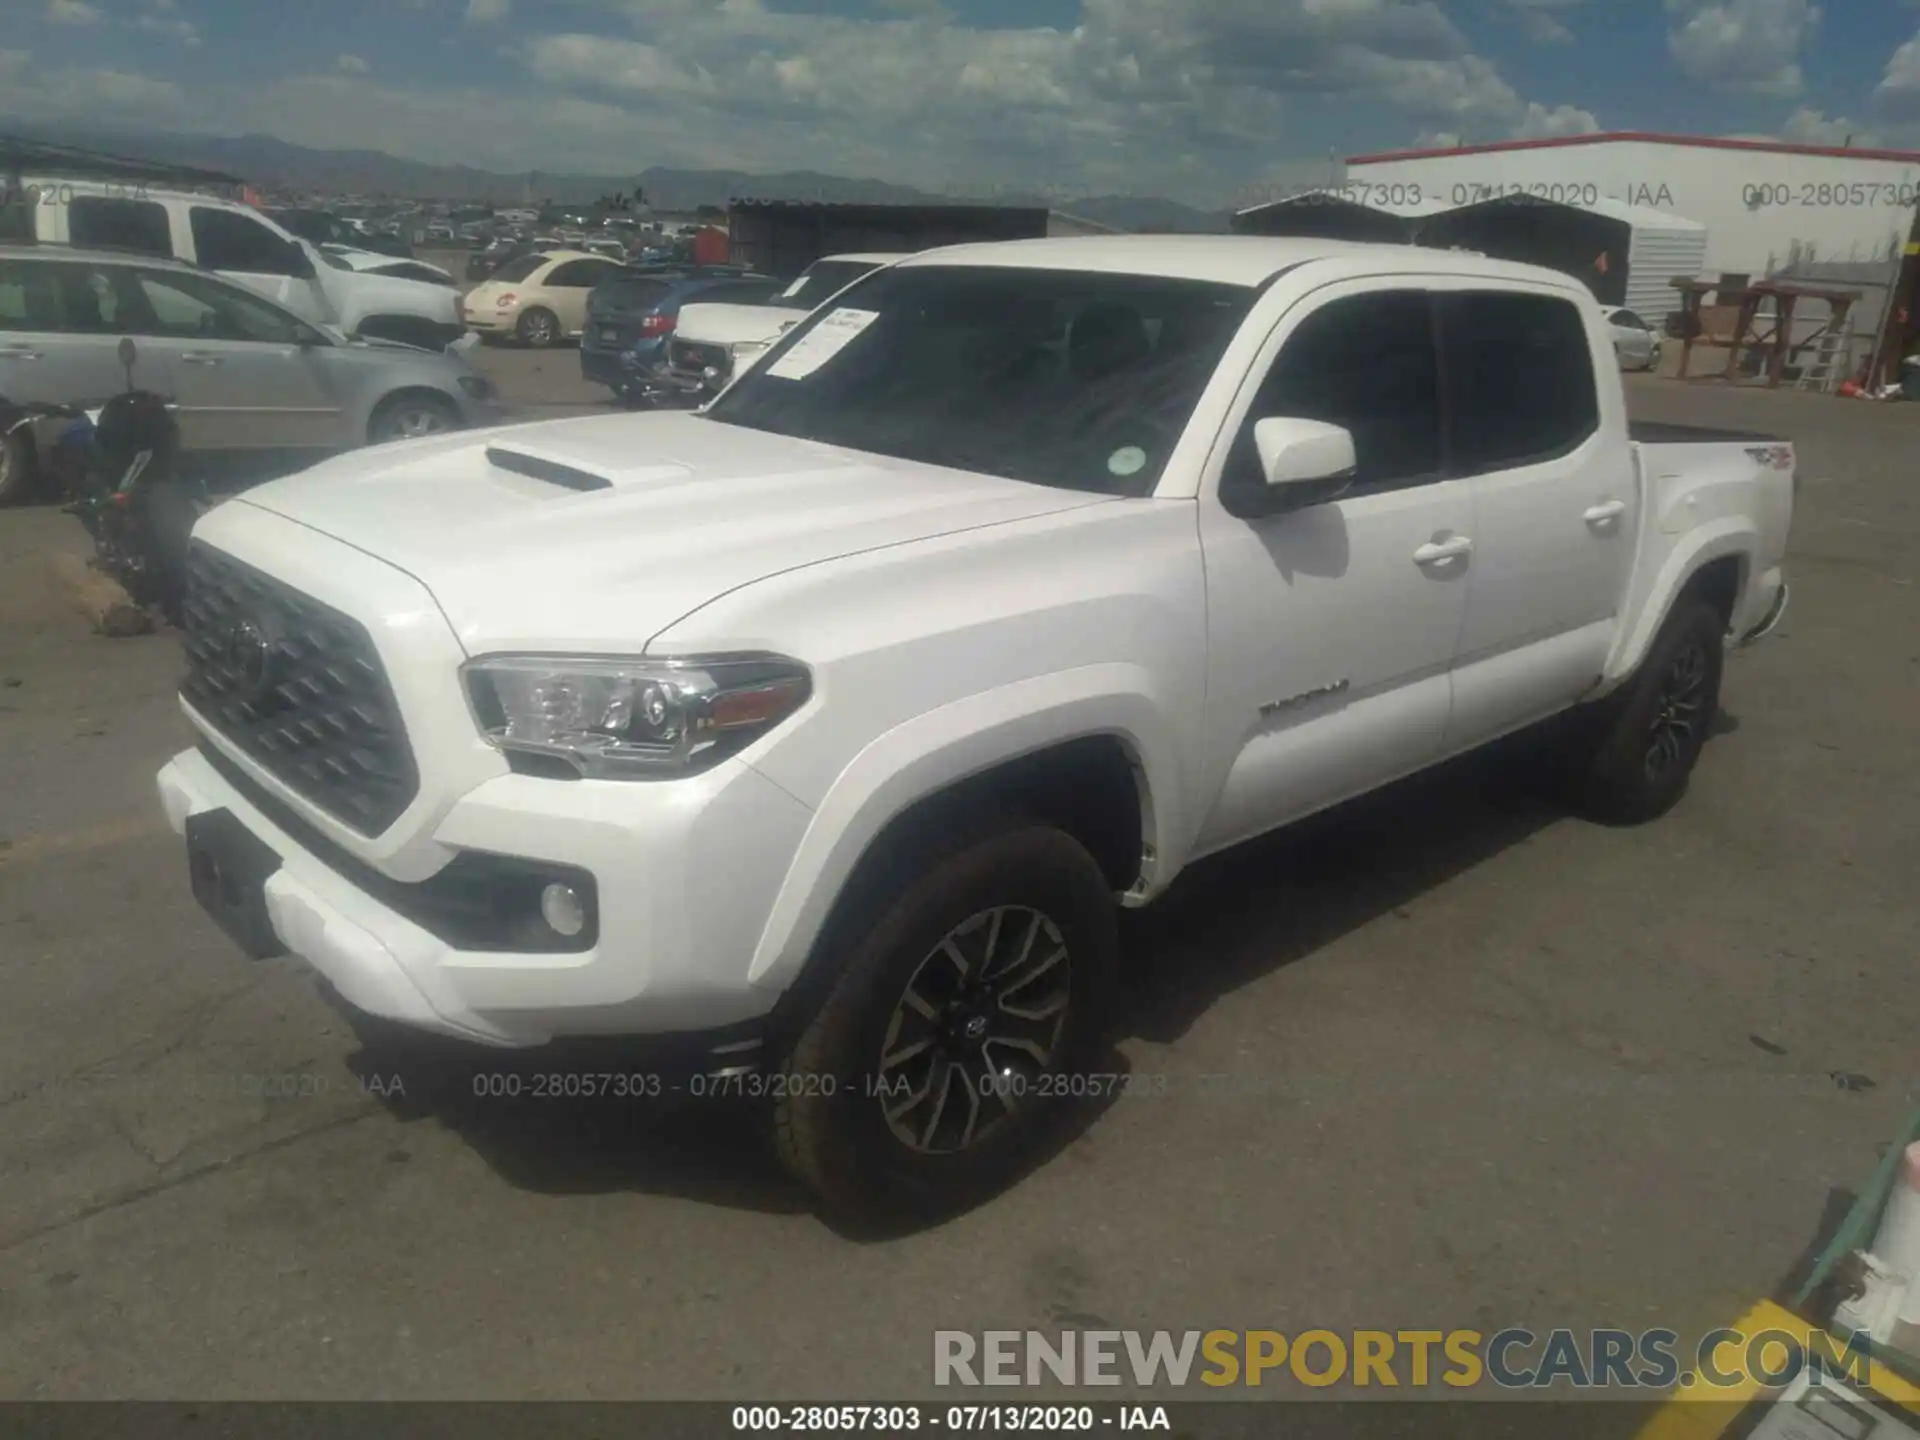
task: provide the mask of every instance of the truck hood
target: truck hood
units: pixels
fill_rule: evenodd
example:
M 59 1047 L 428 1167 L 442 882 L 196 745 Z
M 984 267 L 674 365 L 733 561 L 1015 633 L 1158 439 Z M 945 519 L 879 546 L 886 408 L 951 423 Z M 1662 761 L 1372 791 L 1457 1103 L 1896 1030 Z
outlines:
M 771 341 L 778 336 L 783 326 L 805 318 L 810 311 L 770 305 L 748 305 L 717 303 L 692 303 L 681 308 L 675 330 L 677 338 L 696 343 L 723 345 L 753 341 Z
M 379 275 L 360 270 L 339 270 L 314 251 L 313 258 L 319 283 L 347 329 L 356 329 L 361 318 L 378 314 L 406 315 L 441 322 L 454 322 L 459 315 L 459 291 L 446 286 L 398 277 Z
M 248 491 L 234 502 L 264 509 L 350 545 L 412 575 L 432 593 L 470 654 L 523 650 L 632 653 L 668 626 L 719 596 L 775 574 L 857 553 L 1101 503 L 1110 497 L 986 477 L 743 429 L 685 412 L 536 423 L 388 445 L 352 453 Z

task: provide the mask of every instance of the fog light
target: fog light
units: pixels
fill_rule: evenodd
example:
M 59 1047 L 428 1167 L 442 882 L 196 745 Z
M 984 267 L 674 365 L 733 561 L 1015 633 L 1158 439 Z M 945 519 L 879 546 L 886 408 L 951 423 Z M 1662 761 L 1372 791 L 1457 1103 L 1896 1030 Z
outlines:
M 540 904 L 542 916 L 550 928 L 561 936 L 570 938 L 578 936 L 585 929 L 586 915 L 584 904 L 575 890 L 566 884 L 555 882 L 545 886 L 542 892 Z

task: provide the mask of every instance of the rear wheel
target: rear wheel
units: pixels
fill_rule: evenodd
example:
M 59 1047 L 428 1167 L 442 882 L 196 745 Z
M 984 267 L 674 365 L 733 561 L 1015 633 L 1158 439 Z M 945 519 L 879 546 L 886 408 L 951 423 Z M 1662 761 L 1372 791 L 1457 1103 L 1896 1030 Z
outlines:
M 34 450 L 28 437 L 23 431 L 0 436 L 0 506 L 24 503 L 35 491 L 36 471 Z
M 541 307 L 534 307 L 521 314 L 516 327 L 516 337 L 523 345 L 538 349 L 550 348 L 559 341 L 561 328 L 557 317 L 553 312 Z
M 933 853 L 902 887 L 874 901 L 865 923 L 848 927 L 849 953 L 829 994 L 787 1057 L 776 1100 L 776 1139 L 783 1160 L 831 1216 L 854 1223 L 933 1219 L 978 1203 L 1014 1179 L 1060 1123 L 1075 1091 L 1071 1083 L 1101 1038 L 1116 946 L 1112 896 L 1098 864 L 1075 839 L 1046 825 L 1014 821 L 982 826 Z
M 1585 753 L 1578 778 L 1580 807 L 1594 818 L 1612 824 L 1638 824 L 1664 814 L 1681 798 L 1718 712 L 1727 623 L 1717 607 L 1701 598 L 1680 600 L 1657 636 L 1636 676 L 1593 717 L 1599 724 L 1598 738 Z
M 407 392 L 385 399 L 376 410 L 369 426 L 369 442 L 375 444 L 442 434 L 461 428 L 461 419 L 453 403 L 442 397 L 420 392 Z

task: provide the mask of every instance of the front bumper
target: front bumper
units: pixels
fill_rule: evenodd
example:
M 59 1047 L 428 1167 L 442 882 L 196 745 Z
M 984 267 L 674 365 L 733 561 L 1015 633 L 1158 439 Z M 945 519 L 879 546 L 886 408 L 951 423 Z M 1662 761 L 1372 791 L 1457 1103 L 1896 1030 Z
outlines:
M 657 783 L 566 782 L 512 774 L 488 780 L 454 803 L 433 829 L 433 839 L 453 855 L 471 852 L 576 868 L 596 878 L 598 926 L 591 948 L 553 954 L 456 948 L 389 903 L 394 882 L 311 831 L 249 761 L 218 747 L 214 759 L 196 749 L 178 754 L 157 777 L 161 802 L 173 830 L 185 837 L 189 818 L 225 810 L 280 861 L 264 884 L 264 914 L 281 946 L 306 960 L 353 1008 L 404 1026 L 498 1046 L 528 1047 L 567 1037 L 616 1036 L 679 1037 L 750 1029 L 770 1011 L 779 995 L 752 987 L 746 977 L 761 930 L 812 813 L 745 764 L 731 763 L 683 780 Z

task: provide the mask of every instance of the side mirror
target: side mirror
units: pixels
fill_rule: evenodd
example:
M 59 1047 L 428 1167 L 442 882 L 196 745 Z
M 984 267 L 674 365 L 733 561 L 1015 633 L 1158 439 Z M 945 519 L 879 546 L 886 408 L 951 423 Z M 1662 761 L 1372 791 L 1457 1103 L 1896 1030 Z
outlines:
M 1335 499 L 1352 484 L 1357 466 L 1353 435 L 1342 426 L 1296 417 L 1268 417 L 1256 421 L 1253 432 L 1263 484 L 1243 482 L 1222 488 L 1222 501 L 1231 514 L 1245 518 L 1291 512 Z

